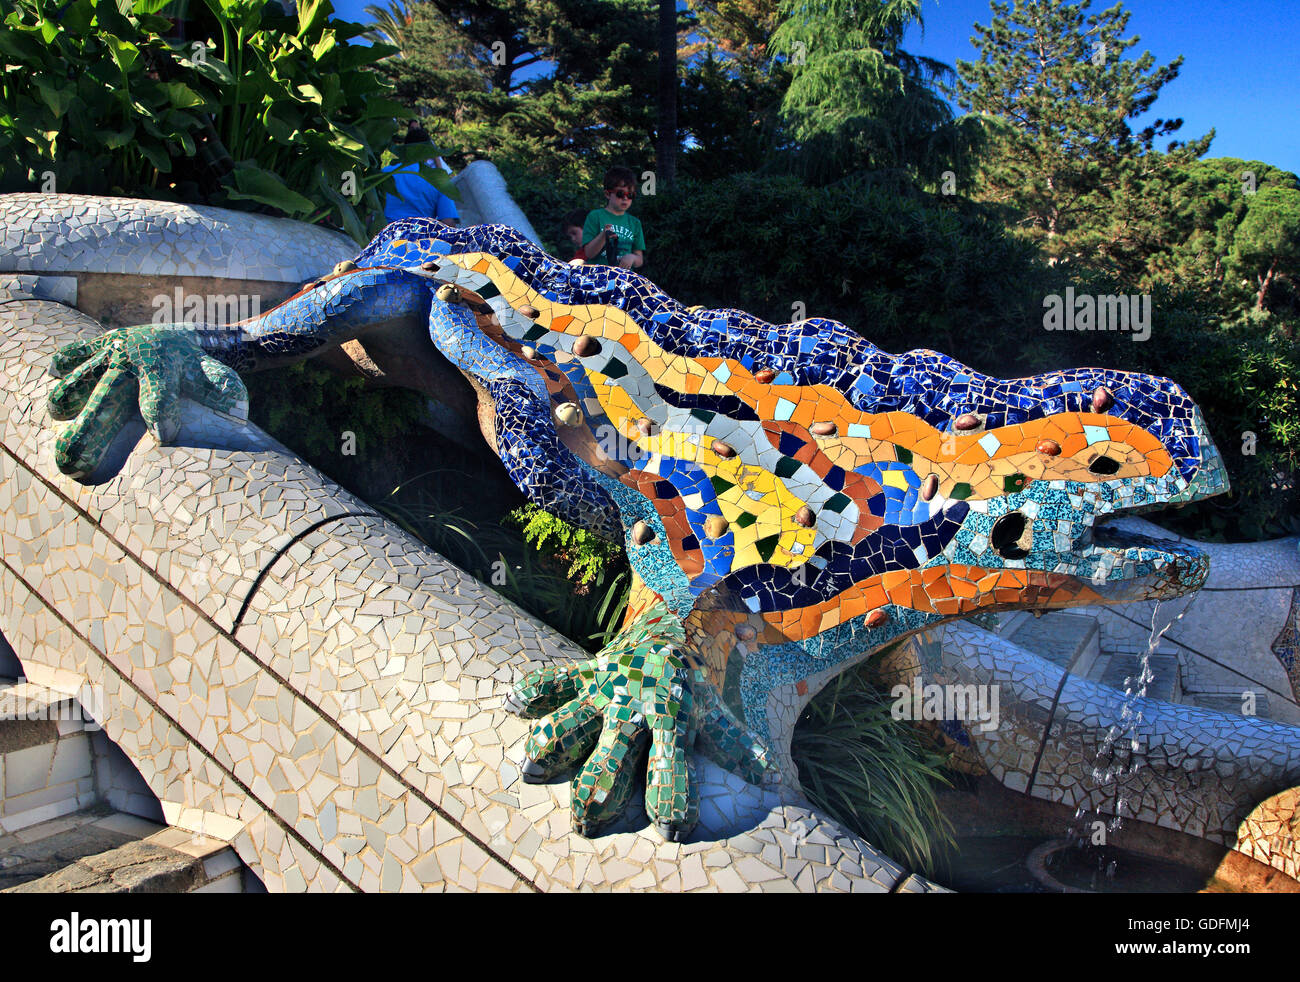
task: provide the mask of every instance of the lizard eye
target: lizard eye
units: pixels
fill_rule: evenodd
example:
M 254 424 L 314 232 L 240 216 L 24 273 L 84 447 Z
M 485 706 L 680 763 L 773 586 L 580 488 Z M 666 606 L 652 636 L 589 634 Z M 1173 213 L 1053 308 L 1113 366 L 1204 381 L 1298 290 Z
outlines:
M 1000 517 L 994 524 L 991 533 L 990 540 L 992 547 L 1002 558 L 1010 560 L 1024 559 L 1029 553 L 1029 547 L 1032 543 L 1032 534 L 1027 534 L 1029 530 L 1028 522 L 1025 515 L 1017 510 Z

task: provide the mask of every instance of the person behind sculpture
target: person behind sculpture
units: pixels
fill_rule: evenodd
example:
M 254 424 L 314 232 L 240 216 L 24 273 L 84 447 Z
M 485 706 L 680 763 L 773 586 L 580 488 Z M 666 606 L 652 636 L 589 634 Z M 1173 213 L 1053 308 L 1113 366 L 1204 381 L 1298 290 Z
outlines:
M 627 213 L 635 196 L 635 173 L 627 167 L 613 167 L 605 173 L 604 186 L 607 201 L 605 207 L 592 210 L 587 216 L 583 228 L 584 251 L 587 262 L 594 264 L 615 265 L 628 269 L 637 269 L 644 265 L 645 240 L 640 220 Z
M 581 209 L 574 209 L 564 216 L 561 223 L 562 237 L 573 245 L 573 254 L 568 261 L 571 264 L 583 264 L 587 262 L 585 250 L 583 229 L 587 213 Z
M 458 226 L 460 219 L 454 202 L 417 173 L 414 164 L 395 164 L 385 170 L 394 174 L 395 192 L 387 196 L 385 207 L 385 216 L 388 222 L 409 218 L 423 217 L 434 218 L 449 225 Z M 413 121 L 408 127 L 403 141 L 406 145 L 419 144 L 428 146 L 429 154 L 428 165 L 441 168 L 441 161 L 433 152 L 433 146 L 426 132 L 418 122 Z

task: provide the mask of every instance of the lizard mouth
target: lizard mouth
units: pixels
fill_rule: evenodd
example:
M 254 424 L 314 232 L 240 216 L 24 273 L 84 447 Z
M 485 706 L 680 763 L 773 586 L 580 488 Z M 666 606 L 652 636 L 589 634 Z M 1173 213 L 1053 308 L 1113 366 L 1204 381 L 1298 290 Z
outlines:
M 1208 555 L 1192 544 L 1173 538 L 1157 537 L 1116 524 L 1121 515 L 1111 515 L 1090 526 L 1077 543 L 1075 552 L 1080 568 L 1075 575 L 1087 579 L 1094 590 L 1109 602 L 1126 602 L 1133 599 L 1171 598 L 1199 590 L 1209 573 Z
M 1202 587 L 1209 573 L 1209 557 L 1192 543 L 1175 537 L 1153 535 L 1154 527 L 1133 528 L 1123 520 L 1170 505 L 1182 505 L 1228 492 L 1229 485 L 1225 466 L 1197 410 L 1192 421 L 1201 445 L 1201 461 L 1190 479 L 1165 499 L 1122 508 L 1109 504 L 1077 535 L 1064 559 L 1075 568 L 1071 575 L 1084 580 L 1108 603 L 1171 598 L 1194 592 Z
M 1208 574 L 1208 556 L 1193 545 L 1173 538 L 1158 537 L 1118 524 L 1132 512 L 1107 514 L 1084 526 L 1054 558 L 1055 568 L 1046 571 L 1065 575 L 1085 583 L 1105 602 L 1121 603 L 1140 599 L 1171 598 L 1199 589 Z M 1032 556 L 1035 550 L 1035 524 L 1020 510 L 1002 515 L 993 525 L 989 540 L 990 549 L 1003 560 L 1018 565 L 1033 565 Z M 1038 534 L 1053 539 L 1057 533 L 1040 529 Z
M 999 516 L 989 534 L 989 548 L 1008 564 L 1035 566 L 1035 555 L 1041 555 L 1048 565 L 1044 572 L 1071 577 L 1090 588 L 1105 604 L 1177 597 L 1200 589 L 1209 574 L 1209 557 L 1195 545 L 1148 525 L 1133 527 L 1129 519 L 1148 511 L 1210 498 L 1229 490 L 1226 469 L 1197 412 L 1191 423 L 1201 446 L 1201 458 L 1190 478 L 1163 489 L 1161 494 L 1147 493 L 1136 503 L 1126 504 L 1122 485 L 1095 484 L 1091 497 L 1087 489 L 1071 491 L 1072 511 L 1077 523 L 1058 522 L 1024 508 Z

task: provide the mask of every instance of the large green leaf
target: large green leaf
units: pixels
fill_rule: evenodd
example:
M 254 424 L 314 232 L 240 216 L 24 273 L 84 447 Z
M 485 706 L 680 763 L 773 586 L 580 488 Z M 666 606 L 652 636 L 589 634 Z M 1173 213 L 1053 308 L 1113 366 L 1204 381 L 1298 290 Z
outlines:
M 108 46 L 110 54 L 113 60 L 124 74 L 129 74 L 139 57 L 140 53 L 138 48 L 135 44 L 111 34 L 107 34 L 104 38 Z
M 75 98 L 76 92 L 75 84 L 64 82 L 57 84 L 47 78 L 36 76 L 35 84 L 55 117 L 61 119 Z
M 336 46 L 337 40 L 333 31 L 329 31 L 324 33 L 316 43 L 312 45 L 311 51 L 312 57 L 319 62 Z
M 326 22 L 329 10 L 329 6 L 322 0 L 307 0 L 298 4 L 298 18 L 299 28 L 296 35 L 301 38 L 312 36 Z
M 27 29 L 22 31 L 0 31 L 0 52 L 14 58 L 24 65 L 31 66 L 42 64 L 46 61 L 47 49 Z
M 419 175 L 431 184 L 441 193 L 458 202 L 462 200 L 458 190 L 452 182 L 452 177 L 439 167 L 431 166 L 422 163 L 419 168 Z
M 94 12 L 92 5 L 88 0 L 73 0 L 73 2 L 65 6 L 61 18 L 61 22 L 65 30 L 74 38 L 83 36 L 90 26 Z
M 331 124 L 330 129 L 333 138 L 331 142 L 334 148 L 344 150 L 355 156 L 364 155 L 367 150 L 367 146 L 352 135 L 337 126 Z
M 135 123 L 129 123 L 118 129 L 97 129 L 94 134 L 104 146 L 110 149 L 114 149 L 129 145 L 136 132 Z
M 158 84 L 171 106 L 178 109 L 199 107 L 204 105 L 207 100 L 188 86 L 180 82 L 167 82 Z
M 314 202 L 290 188 L 276 175 L 258 166 L 255 162 L 246 160 L 238 163 L 235 168 L 227 177 L 225 182 L 231 198 L 239 200 L 251 200 L 276 208 L 290 215 L 297 216 L 311 213 L 317 208 Z

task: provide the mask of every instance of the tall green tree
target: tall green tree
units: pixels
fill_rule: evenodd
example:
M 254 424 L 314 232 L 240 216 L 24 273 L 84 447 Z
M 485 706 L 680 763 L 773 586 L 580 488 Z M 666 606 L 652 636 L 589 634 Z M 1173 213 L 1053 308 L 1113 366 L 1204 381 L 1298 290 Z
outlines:
M 1154 152 L 1155 141 L 1182 128 L 1180 119 L 1157 119 L 1137 130 L 1130 124 L 1152 108 L 1162 88 L 1179 76 L 1181 57 L 1159 68 L 1149 51 L 1135 58 L 1125 56 L 1141 39 L 1124 36 L 1130 16 L 1120 3 L 1097 14 L 1088 14 L 1089 1 L 1065 5 L 1054 0 L 993 1 L 991 25 L 976 25 L 972 42 L 981 53 L 978 62 L 958 62 L 955 94 L 961 106 L 983 122 L 995 136 L 981 169 L 977 196 L 1006 206 L 1018 225 L 1041 244 L 1054 261 L 1099 255 L 1120 266 L 1132 266 L 1134 249 L 1141 253 L 1143 232 L 1166 208 L 1175 171 L 1206 152 L 1214 132 L 1185 144 L 1172 140 L 1165 153 Z
M 656 64 L 644 54 L 655 44 L 656 0 L 474 0 L 468 3 L 420 0 L 410 4 L 411 22 L 403 30 L 402 58 L 389 59 L 382 68 L 411 112 L 429 118 L 425 126 L 450 159 L 463 163 L 476 157 L 511 158 L 534 172 L 569 175 L 598 171 L 611 163 L 648 164 L 655 130 Z
M 686 61 L 705 51 L 712 51 L 716 57 L 750 69 L 765 69 L 770 65 L 772 57 L 769 46 L 772 33 L 780 22 L 779 8 L 784 0 L 686 0 L 696 19 L 696 28 L 688 42 L 679 50 L 679 55 Z
M 1227 158 L 1195 160 L 1176 169 L 1168 183 L 1164 208 L 1142 227 L 1142 242 L 1133 239 L 1135 271 L 1129 278 L 1148 291 L 1157 284 L 1194 290 L 1202 299 L 1215 303 L 1223 319 L 1234 320 L 1253 310 L 1292 319 L 1300 315 L 1300 265 L 1297 261 L 1300 232 L 1293 203 L 1300 195 L 1300 181 L 1295 174 L 1258 161 Z M 1115 226 L 1138 227 L 1124 217 Z M 1120 202 L 1131 209 L 1137 204 Z
M 966 173 L 969 141 L 935 86 L 952 71 L 941 62 L 905 51 L 901 46 L 907 28 L 922 24 L 921 0 L 785 0 L 780 9 L 782 20 L 771 37 L 770 50 L 782 59 L 792 78 L 780 107 L 803 151 L 803 160 L 818 165 L 812 170 L 827 179 L 864 171 L 899 171 L 937 184 L 945 172 Z
M 1296 273 L 1300 268 L 1300 191 L 1295 188 L 1269 187 L 1257 191 L 1249 200 L 1245 216 L 1237 229 L 1229 260 L 1244 275 L 1249 275 L 1255 286 L 1255 310 L 1265 311 L 1271 292 L 1281 280 L 1294 287 Z
M 780 21 L 779 8 L 783 0 L 687 0 L 694 18 L 685 31 L 677 54 L 683 66 L 678 117 L 682 139 L 681 172 L 695 178 L 714 179 L 771 164 L 772 150 L 782 143 L 779 107 L 789 82 L 789 73 L 770 49 L 770 37 Z

